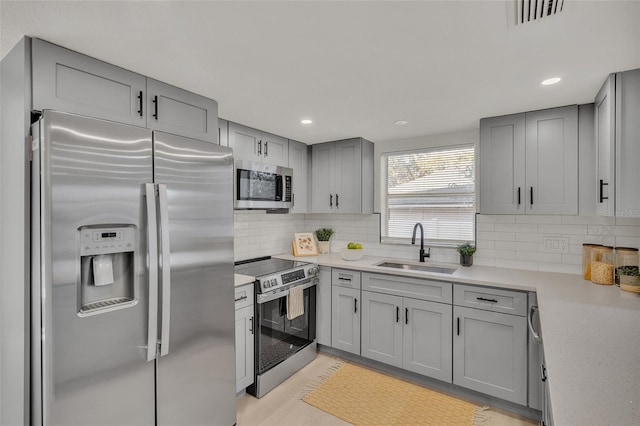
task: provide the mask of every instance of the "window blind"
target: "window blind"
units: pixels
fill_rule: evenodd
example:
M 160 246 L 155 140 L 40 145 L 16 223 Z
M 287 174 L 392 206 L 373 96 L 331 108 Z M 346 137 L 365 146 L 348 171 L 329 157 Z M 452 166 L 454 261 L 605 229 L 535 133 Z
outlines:
M 414 225 L 418 222 L 422 223 L 425 233 L 425 239 L 433 243 L 452 244 L 474 241 L 475 212 L 474 145 L 469 145 L 456 146 L 407 152 L 389 153 L 381 155 L 382 225 L 381 235 L 383 242 L 401 242 L 410 241 Z

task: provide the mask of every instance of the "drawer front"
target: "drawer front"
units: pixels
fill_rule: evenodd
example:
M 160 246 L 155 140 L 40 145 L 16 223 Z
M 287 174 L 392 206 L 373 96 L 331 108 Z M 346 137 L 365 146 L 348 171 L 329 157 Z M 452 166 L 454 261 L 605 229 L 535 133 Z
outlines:
M 361 289 L 361 273 L 357 271 L 347 270 L 335 268 L 332 268 L 332 285 L 344 287 L 348 288 Z
M 474 286 L 456 284 L 454 287 L 454 304 L 458 306 L 465 306 L 473 308 L 522 316 L 526 316 L 527 312 L 527 294 L 523 292 Z
M 235 288 L 235 310 L 254 305 L 254 286 L 253 282 L 248 284 Z
M 364 290 L 380 293 L 396 295 L 416 299 L 433 301 L 450 304 L 452 301 L 452 284 L 448 282 L 444 282 L 432 280 L 411 278 L 401 276 L 377 274 L 367 273 L 363 273 L 362 286 Z

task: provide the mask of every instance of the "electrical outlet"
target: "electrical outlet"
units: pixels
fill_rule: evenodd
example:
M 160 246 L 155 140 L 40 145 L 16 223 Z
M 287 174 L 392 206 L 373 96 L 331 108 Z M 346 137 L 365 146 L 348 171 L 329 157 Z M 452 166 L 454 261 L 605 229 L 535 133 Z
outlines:
M 543 236 L 543 251 L 550 253 L 568 253 L 569 249 L 569 240 L 567 237 L 551 236 Z

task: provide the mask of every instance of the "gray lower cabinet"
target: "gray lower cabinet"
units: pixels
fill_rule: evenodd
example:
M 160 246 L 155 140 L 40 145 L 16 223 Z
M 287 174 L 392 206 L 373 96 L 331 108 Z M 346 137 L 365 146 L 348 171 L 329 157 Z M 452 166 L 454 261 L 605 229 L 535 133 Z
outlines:
M 345 140 L 312 145 L 312 187 L 311 208 L 313 213 L 342 213 L 371 214 L 373 210 L 373 144 L 369 141 L 359 138 Z
M 261 131 L 256 129 L 233 122 L 229 122 L 229 129 L 228 138 L 229 147 L 234 148 L 234 160 L 243 160 L 259 162 L 272 165 L 288 167 L 289 158 L 288 139 Z
M 338 349 L 358 355 L 360 355 L 360 328 L 361 324 L 360 313 L 360 307 L 361 305 L 359 288 L 349 288 L 332 285 L 332 307 L 331 346 Z
M 453 351 L 453 383 L 482 393 L 494 396 L 523 405 L 527 405 L 527 321 L 525 317 L 481 310 L 458 306 L 454 306 L 453 311 L 454 322 Z
M 451 305 L 378 293 L 362 291 L 362 356 L 368 358 L 450 383 L 452 367 Z
M 138 126 L 146 127 L 146 115 L 145 106 L 146 80 L 144 76 L 38 39 L 32 39 L 32 74 L 33 110 L 52 109 L 120 122 Z
M 151 129 L 184 136 L 214 143 L 219 143 L 218 112 L 218 106 L 216 101 L 152 79 L 147 77 L 146 87 L 147 99 L 147 127 Z
M 318 285 L 316 287 L 316 310 L 317 314 L 316 323 L 316 335 L 317 343 L 326 346 L 331 346 L 331 325 L 332 321 L 331 308 L 332 300 L 331 267 L 320 266 L 320 270 L 318 275 L 319 279 Z
M 249 284 L 236 288 L 235 293 L 235 342 L 236 364 L 236 393 L 243 390 L 254 382 L 254 314 L 253 291 L 253 284 Z
M 288 211 L 291 213 L 310 213 L 309 207 L 310 201 L 309 195 L 310 191 L 310 150 L 308 145 L 293 140 L 289 140 L 288 144 L 289 154 L 288 163 L 293 172 L 292 208 Z

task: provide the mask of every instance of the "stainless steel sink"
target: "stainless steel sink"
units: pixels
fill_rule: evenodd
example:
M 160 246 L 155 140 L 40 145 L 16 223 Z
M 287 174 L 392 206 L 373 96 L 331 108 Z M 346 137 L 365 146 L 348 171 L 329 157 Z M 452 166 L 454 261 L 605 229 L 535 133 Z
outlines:
M 406 270 L 417 271 L 430 272 L 435 273 L 450 274 L 454 273 L 458 269 L 452 268 L 424 265 L 408 264 L 393 262 L 385 262 L 378 263 L 376 266 L 391 268 Z

